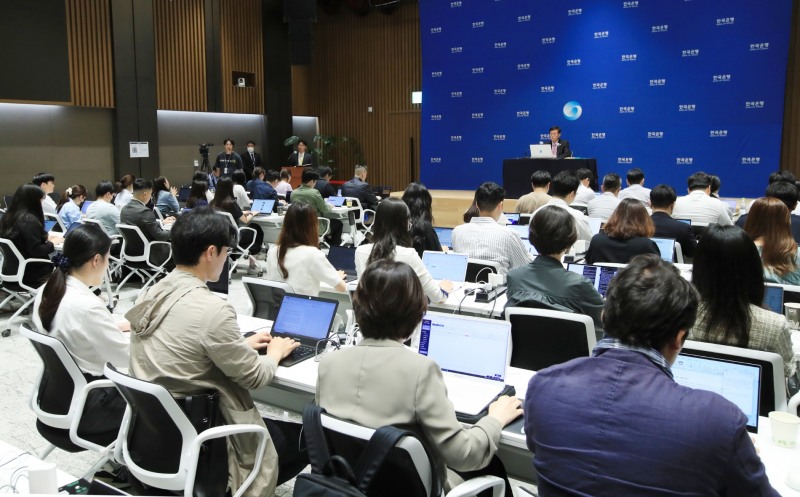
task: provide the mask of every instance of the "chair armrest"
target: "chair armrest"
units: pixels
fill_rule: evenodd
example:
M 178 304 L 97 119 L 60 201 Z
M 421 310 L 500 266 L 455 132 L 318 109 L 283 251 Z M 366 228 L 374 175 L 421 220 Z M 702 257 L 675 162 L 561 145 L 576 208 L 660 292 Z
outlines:
M 238 232 L 239 236 L 237 240 L 237 248 L 245 252 L 249 252 L 249 251 L 255 243 L 257 234 L 255 228 L 244 226 L 246 227 L 238 227 Z M 239 240 L 241 240 L 241 232 L 248 231 L 252 232 L 252 239 L 250 243 L 247 247 L 241 247 L 239 244 Z
M 44 264 L 48 264 L 52 266 L 52 262 L 48 259 L 31 258 L 29 259 L 25 259 L 20 262 L 17 272 L 17 276 L 19 279 L 18 284 L 23 288 L 27 290 L 36 293 L 37 289 L 33 287 L 29 287 L 23 283 L 23 280 L 26 268 L 30 265 Z
M 787 412 L 792 414 L 797 415 L 798 410 L 798 406 L 800 406 L 800 391 L 791 397 L 788 402 L 787 407 Z
M 102 446 L 79 437 L 77 431 L 85 406 L 86 401 L 90 391 L 100 388 L 115 388 L 114 384 L 111 380 L 105 379 L 101 379 L 90 382 L 82 389 L 73 402 L 75 403 L 71 408 L 75 414 L 69 429 L 69 436 L 71 441 L 77 445 L 102 454 L 110 457 L 116 442 L 112 442 L 109 446 Z
M 495 476 L 480 476 L 466 481 L 454 488 L 446 494 L 446 497 L 469 497 L 476 496 L 480 492 L 488 489 L 492 489 L 492 497 L 503 497 L 505 493 L 505 483 L 503 479 Z
M 155 269 L 159 269 L 163 268 L 165 264 L 170 261 L 172 257 L 171 242 L 167 241 L 149 241 L 145 247 L 144 255 L 148 264 Z M 155 244 L 167 245 L 169 252 L 169 254 L 161 264 L 157 266 L 150 261 L 150 255 L 152 248 Z
M 194 481 L 196 477 L 197 465 L 201 446 L 205 441 L 237 434 L 252 433 L 259 437 L 259 442 L 254 463 L 253 468 L 248 476 L 233 495 L 233 497 L 240 497 L 249 487 L 255 479 L 257 475 L 261 465 L 268 437 L 268 432 L 266 427 L 252 424 L 242 424 L 238 425 L 228 425 L 211 428 L 202 432 L 194 439 L 187 455 L 188 459 L 187 468 L 186 484 L 184 494 L 185 497 L 192 497 L 194 485 Z

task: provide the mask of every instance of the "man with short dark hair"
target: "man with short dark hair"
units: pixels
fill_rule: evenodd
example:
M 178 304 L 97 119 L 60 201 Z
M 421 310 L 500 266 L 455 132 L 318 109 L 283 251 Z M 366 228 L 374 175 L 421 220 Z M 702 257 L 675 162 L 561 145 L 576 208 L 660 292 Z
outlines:
M 545 205 L 552 199 L 548 193 L 551 181 L 551 174 L 547 171 L 539 170 L 532 173 L 531 178 L 532 192 L 522 196 L 518 200 L 516 204 L 516 212 L 523 213 L 533 213 L 539 208 Z
M 371 187 L 366 181 L 368 171 L 366 165 L 356 165 L 354 172 L 354 178 L 342 185 L 342 195 L 348 197 L 358 198 L 361 204 L 362 208 L 371 209 L 376 209 L 379 198 L 374 195 Z
M 219 169 L 221 177 L 232 177 L 234 171 L 243 169 L 243 162 L 241 156 L 233 150 L 235 143 L 232 139 L 226 137 L 223 141 L 224 150 L 218 154 L 214 166 L 215 169 Z
M 566 209 L 575 218 L 578 237 L 579 240 L 590 241 L 593 235 L 588 221 L 588 217 L 580 211 L 569 206 L 574 201 L 579 184 L 579 180 L 574 172 L 565 170 L 558 173 L 552 181 L 550 189 L 551 199 L 546 205 L 554 205 Z M 541 210 L 541 207 L 536 211 Z
M 650 194 L 650 198 L 653 211 L 651 217 L 655 226 L 655 232 L 653 236 L 663 238 L 673 238 L 681 245 L 682 254 L 686 257 L 692 257 L 697 241 L 691 230 L 690 225 L 686 223 L 678 221 L 672 217 L 673 210 L 677 199 L 677 195 L 675 191 L 671 186 L 664 184 L 660 184 L 651 190 Z
M 602 187 L 603 194 L 595 198 L 588 203 L 588 216 L 594 218 L 598 218 L 604 221 L 607 221 L 621 201 L 618 197 L 621 186 L 621 179 L 617 173 L 610 173 L 604 176 Z
M 671 264 L 663 261 L 655 254 L 636 256 L 610 283 L 602 316 L 606 338 L 598 342 L 591 357 L 580 358 L 539 371 L 530 381 L 525 399 L 525 433 L 528 447 L 534 454 L 539 494 L 543 497 L 585 495 L 654 496 L 778 496 L 769 481 L 746 428 L 747 418 L 736 405 L 716 393 L 682 386 L 674 381 L 671 369 L 696 318 L 699 299 L 696 292 Z
M 216 189 L 217 184 L 221 175 L 221 171 L 218 166 L 214 165 L 212 169 L 212 173 L 208 175 L 208 179 L 209 191 L 214 192 Z
M 43 212 L 53 214 L 57 214 L 56 203 L 51 196 L 55 190 L 55 179 L 53 175 L 48 173 L 39 173 L 33 177 L 32 183 L 42 188 L 46 195 L 42 202 Z
M 308 152 L 308 145 L 306 141 L 301 138 L 297 143 L 297 150 L 290 155 L 288 159 L 288 166 L 313 166 L 313 154 Z
M 297 189 L 293 190 L 291 197 L 292 203 L 306 203 L 311 205 L 316 209 L 318 217 L 328 217 L 325 215 L 332 211 L 332 207 L 324 201 L 319 191 L 315 190 L 315 185 L 320 176 L 314 168 L 307 168 L 303 170 L 301 179 L 302 183 Z M 329 219 L 330 223 L 330 232 L 328 236 L 329 243 L 333 245 L 340 245 L 343 228 L 343 224 L 339 219 Z
M 143 178 L 139 178 L 134 181 L 131 201 L 120 210 L 120 224 L 134 225 L 138 227 L 148 241 L 170 241 L 170 231 L 163 229 L 153 210 L 147 207 L 147 203 L 152 199 L 152 181 Z M 159 265 L 169 257 L 169 248 L 162 244 L 156 244 L 151 248 L 150 259 L 151 263 Z M 175 217 L 168 217 L 162 221 L 165 226 L 175 222 Z M 172 261 L 167 265 L 172 268 Z
M 109 181 L 101 181 L 96 187 L 95 191 L 96 195 L 96 201 L 91 204 L 86 210 L 86 218 L 95 220 L 101 222 L 108 235 L 119 235 L 117 224 L 120 224 L 120 211 L 115 205 L 111 203 L 114 193 L 114 185 Z M 111 247 L 118 253 L 120 248 L 118 243 Z
M 628 187 L 619 192 L 618 196 L 620 201 L 626 198 L 633 198 L 640 201 L 647 207 L 651 207 L 650 194 L 651 190 L 644 187 L 645 176 L 642 170 L 638 168 L 632 168 L 627 172 L 626 179 Z
M 329 183 L 332 177 L 332 171 L 330 167 L 326 166 L 321 167 L 317 168 L 318 173 L 320 177 L 317 181 L 315 187 L 320 193 L 323 198 L 326 198 L 337 195 L 337 189 Z
M 549 137 L 551 138 L 543 143 L 551 145 L 552 151 L 552 157 L 558 159 L 563 159 L 568 157 L 572 157 L 572 154 L 568 140 L 561 139 L 561 128 L 558 126 L 552 126 L 549 130 Z
M 515 267 L 527 264 L 530 260 L 530 255 L 518 235 L 496 222 L 503 211 L 503 204 L 505 192 L 499 185 L 491 182 L 485 182 L 476 190 L 475 199 L 479 213 L 471 218 L 469 223 L 460 225 L 454 228 L 452 235 L 453 252 L 467 253 L 470 258 L 497 262 L 504 272 Z
M 594 178 L 592 171 L 586 168 L 581 168 L 576 171 L 576 174 L 580 182 L 576 196 L 575 202 L 587 204 L 596 197 L 595 191 L 591 189 L 591 183 Z
M 246 189 L 249 194 L 251 200 L 266 199 L 270 199 L 275 200 L 277 205 L 278 197 L 273 185 L 272 185 L 266 180 L 268 173 L 262 167 L 256 167 L 253 172 L 253 179 L 247 182 Z M 279 179 L 279 174 L 275 171 L 270 170 L 269 173 L 272 173 L 273 182 L 276 186 Z
M 242 168 L 246 175 L 248 181 L 254 178 L 254 170 L 259 167 L 263 167 L 262 157 L 259 153 L 255 152 L 255 142 L 251 140 L 247 142 L 246 153 L 241 154 L 242 162 Z
M 800 217 L 794 213 L 797 207 L 800 194 L 796 186 L 788 181 L 781 180 L 770 183 L 765 192 L 765 197 L 773 197 L 782 201 L 790 211 L 791 226 L 793 237 L 796 242 L 800 243 Z M 744 214 L 739 217 L 735 224 L 743 230 L 748 214 Z
M 690 176 L 687 181 L 689 194 L 677 199 L 673 212 L 673 217 L 680 219 L 691 219 L 693 224 L 710 224 L 729 225 L 733 224 L 727 210 L 727 206 L 718 200 L 710 197 L 711 177 L 707 174 L 701 171 Z

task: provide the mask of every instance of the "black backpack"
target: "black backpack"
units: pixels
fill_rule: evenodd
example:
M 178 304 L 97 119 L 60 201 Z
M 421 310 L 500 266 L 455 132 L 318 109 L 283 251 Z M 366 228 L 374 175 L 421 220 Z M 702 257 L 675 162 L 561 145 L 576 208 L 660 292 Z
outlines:
M 378 472 L 387 456 L 401 438 L 414 435 L 413 433 L 390 426 L 381 427 L 373 434 L 358 461 L 355 472 L 344 457 L 337 455 L 331 456 L 321 422 L 321 414 L 326 411 L 318 406 L 310 404 L 305 407 L 303 414 L 303 431 L 308 451 L 312 472 L 301 474 L 296 478 L 293 494 L 294 497 L 365 497 L 373 479 Z

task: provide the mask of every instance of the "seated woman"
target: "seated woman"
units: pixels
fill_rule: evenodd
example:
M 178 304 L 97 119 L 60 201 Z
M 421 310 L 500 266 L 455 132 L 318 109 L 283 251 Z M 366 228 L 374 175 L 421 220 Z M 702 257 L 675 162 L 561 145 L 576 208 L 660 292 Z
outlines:
M 797 244 L 794 240 L 791 230 L 790 212 L 784 203 L 776 198 L 770 197 L 756 199 L 748 213 L 744 229 L 754 242 L 760 253 L 763 266 L 764 277 L 767 281 L 792 285 L 800 285 L 800 261 Z
M 249 210 L 251 207 L 251 201 L 247 194 L 245 187 L 247 181 L 244 171 L 240 170 L 237 170 L 231 175 L 234 182 L 234 195 L 239 206 L 243 210 Z
M 92 293 L 90 287 L 98 287 L 102 282 L 108 266 L 111 240 L 98 225 L 87 224 L 76 227 L 65 239 L 63 252 L 52 257 L 56 268 L 34 301 L 33 322 L 39 332 L 59 339 L 65 346 L 89 381 L 102 378 L 105 363 L 109 362 L 119 367 L 127 367 L 129 362 L 129 336 L 122 331 L 129 331 L 129 324 L 116 324 L 104 301 Z M 101 445 L 108 445 L 117 438 L 126 402 L 114 387 L 90 391 L 78 431 L 80 436 Z
M 266 276 L 270 280 L 288 283 L 297 294 L 319 296 L 321 281 L 341 292 L 345 292 L 346 288 L 342 272 L 337 272 L 319 248 L 318 217 L 313 205 L 305 203 L 291 204 L 285 215 L 277 244 L 268 252 Z
M 424 185 L 416 182 L 411 182 L 404 192 L 402 199 L 409 208 L 412 223 L 411 234 L 413 246 L 421 258 L 425 250 L 436 251 L 442 251 L 443 249 L 436 233 L 433 228 L 432 202 L 432 198 L 430 193 Z
M 652 253 L 660 256 L 659 247 L 648 237 L 652 237 L 655 231 L 655 227 L 645 206 L 640 201 L 630 198 L 626 198 L 621 201 L 605 224 L 603 232 L 593 236 L 586 254 L 586 260 L 590 265 L 599 262 L 619 263 L 626 264 L 636 255 Z
M 385 259 L 393 259 L 408 264 L 413 269 L 420 281 L 425 294 L 431 302 L 438 303 L 446 301 L 448 294 L 452 289 L 452 283 L 448 281 L 442 281 L 438 283 L 433 279 L 414 248 L 409 232 L 411 228 L 410 211 L 402 199 L 388 198 L 378 204 L 373 229 L 372 243 L 360 245 L 356 250 L 355 261 L 357 274 L 360 277 L 368 265 L 378 260 Z
M 24 184 L 17 189 L 13 197 L 11 204 L 6 212 L 0 219 L 0 238 L 9 239 L 25 259 L 49 259 L 50 255 L 54 250 L 54 243 L 63 243 L 62 235 L 46 233 L 44 229 L 44 218 L 42 204 L 45 194 L 41 188 L 33 184 Z M 27 264 L 22 283 L 32 287 L 37 287 L 43 284 L 52 272 L 52 264 L 43 262 Z M 3 262 L 3 273 L 8 274 L 15 274 L 18 269 L 18 260 L 13 255 L 5 252 Z
M 169 181 L 163 176 L 159 176 L 153 182 L 153 201 L 156 208 L 160 211 L 164 218 L 177 215 L 180 211 L 179 204 L 177 200 L 177 189 L 170 186 Z
M 74 185 L 63 192 L 57 207 L 57 211 L 67 231 L 74 223 L 80 223 L 82 215 L 81 207 L 87 196 L 87 192 L 84 186 L 80 185 Z
M 120 181 L 115 183 L 115 195 L 113 203 L 120 210 L 132 200 L 133 183 L 136 179 L 136 177 L 129 174 L 122 177 Z
M 696 323 L 687 335 L 689 339 L 779 353 L 783 357 L 786 377 L 791 376 L 796 370 L 789 326 L 784 316 L 767 310 L 761 307 L 764 295 L 764 286 L 761 263 L 756 246 L 748 235 L 738 227 L 712 224 L 699 242 L 695 251 L 692 281 L 701 297 Z
M 291 172 L 288 170 L 281 170 L 279 176 L 280 180 L 278 184 L 274 188 L 276 191 L 279 198 L 287 199 L 291 193 L 293 189 L 290 183 L 291 179 Z
M 191 209 L 201 207 L 208 205 L 207 195 L 208 189 L 208 183 L 205 181 L 201 181 L 193 181 L 185 206 L 187 209 Z
M 242 233 L 241 238 L 238 243 L 242 247 L 246 247 L 252 243 L 250 250 L 248 274 L 251 275 L 260 274 L 261 271 L 252 255 L 258 254 L 262 249 L 264 235 L 261 227 L 257 224 L 251 222 L 256 215 L 248 211 L 242 211 L 239 207 L 233 193 L 233 182 L 231 178 L 225 177 L 221 177 L 218 181 L 215 196 L 210 205 L 215 209 L 229 213 L 238 224 L 251 228 L 255 231 L 255 239 L 249 230 Z
M 601 315 L 605 301 L 588 279 L 579 274 L 566 270 L 561 262 L 565 254 L 577 240 L 577 235 L 574 217 L 564 209 L 554 206 L 545 206 L 534 215 L 529 226 L 530 241 L 539 254 L 532 262 L 509 271 L 507 275 L 507 307 L 527 307 L 548 308 L 587 315 L 592 318 L 598 335 L 602 338 L 602 327 Z
M 440 476 L 449 490 L 445 466 L 461 473 L 484 469 L 483 473 L 505 477 L 505 470 L 496 455 L 501 429 L 522 413 L 519 399 L 503 395 L 489 406 L 489 413 L 471 428 L 465 428 L 457 421 L 453 405 L 449 400 L 440 368 L 434 361 L 402 346 L 420 323 L 427 307 L 420 282 L 412 268 L 406 264 L 384 259 L 374 263 L 364 271 L 353 297 L 353 309 L 364 338 L 357 346 L 324 355 L 319 363 L 316 402 L 334 416 L 372 428 L 388 425 L 407 426 L 420 433 L 440 459 Z M 505 495 L 512 495 L 507 482 Z

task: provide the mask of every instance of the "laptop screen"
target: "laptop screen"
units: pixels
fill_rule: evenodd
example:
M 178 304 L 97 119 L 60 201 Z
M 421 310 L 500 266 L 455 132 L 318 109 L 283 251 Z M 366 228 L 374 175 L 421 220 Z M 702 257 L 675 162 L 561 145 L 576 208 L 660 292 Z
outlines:
M 345 201 L 345 197 L 337 196 L 332 196 L 325 199 L 327 203 L 335 207 L 341 207 L 343 206 Z
M 356 271 L 355 260 L 355 248 L 336 246 L 334 245 L 330 247 L 327 257 L 332 266 L 338 270 L 351 271 Z
M 529 239 L 529 225 L 507 225 L 506 227 L 511 230 L 515 232 L 521 239 L 525 240 Z
M 518 213 L 512 213 L 504 212 L 503 214 L 511 225 L 515 225 L 519 224 L 520 220 L 520 214 Z
M 477 318 L 429 312 L 422 318 L 419 353 L 433 359 L 442 370 L 482 378 L 504 381 L 506 370 L 509 360 L 510 322 L 498 320 Z
M 601 227 L 602 223 L 602 219 L 598 218 L 594 218 L 588 217 L 590 218 L 587 218 L 590 228 L 591 231 L 593 235 L 599 234 Z
M 55 220 L 47 220 L 47 218 L 44 222 L 44 230 L 47 232 L 51 231 L 55 226 L 58 222 Z
M 191 187 L 181 187 L 178 194 L 177 200 L 180 202 L 186 202 L 188 199 L 191 191 Z
M 273 212 L 273 208 L 276 200 L 270 199 L 257 199 L 252 202 L 251 210 L 261 213 L 269 213 Z
M 669 262 L 672 262 L 675 251 L 675 239 L 661 238 L 651 238 L 651 240 L 655 242 L 660 252 L 662 259 Z
M 574 264 L 568 264 L 567 269 L 572 272 L 582 275 L 590 281 L 601 296 L 605 298 L 610 281 L 615 276 L 619 269 L 615 267 L 596 266 L 592 265 Z
M 434 230 L 436 233 L 439 240 L 440 244 L 449 248 L 452 247 L 452 234 L 453 228 L 435 227 Z
M 685 224 L 691 225 L 691 219 L 675 219 L 675 220 Z
M 748 364 L 684 353 L 680 353 L 671 368 L 676 382 L 687 387 L 715 392 L 738 406 L 748 418 L 748 431 L 755 431 L 758 426 L 759 404 L 761 377 L 761 367 L 754 364 Z
M 763 304 L 765 308 L 779 314 L 783 314 L 783 299 L 784 290 L 782 286 L 778 285 L 765 284 L 765 290 Z
M 94 201 L 86 200 L 85 200 L 82 205 L 81 208 L 81 212 L 85 214 L 86 214 L 87 211 L 90 205 L 94 203 Z
M 434 280 L 447 280 L 455 282 L 465 282 L 469 255 L 449 252 L 424 251 L 422 260 Z
M 283 298 L 271 331 L 272 335 L 289 336 L 302 339 L 306 338 L 307 345 L 327 337 L 338 305 L 338 301 L 294 294 L 286 294 Z

